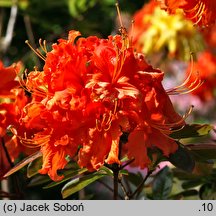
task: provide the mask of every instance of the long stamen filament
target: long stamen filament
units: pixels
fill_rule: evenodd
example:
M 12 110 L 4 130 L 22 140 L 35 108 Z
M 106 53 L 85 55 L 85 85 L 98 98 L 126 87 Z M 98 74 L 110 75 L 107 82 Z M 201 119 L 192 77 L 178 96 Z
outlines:
M 46 59 L 44 55 L 42 55 L 42 54 L 38 49 L 34 49 L 31 45 L 27 39 L 25 42 L 34 53 L 43 60 L 45 61 Z

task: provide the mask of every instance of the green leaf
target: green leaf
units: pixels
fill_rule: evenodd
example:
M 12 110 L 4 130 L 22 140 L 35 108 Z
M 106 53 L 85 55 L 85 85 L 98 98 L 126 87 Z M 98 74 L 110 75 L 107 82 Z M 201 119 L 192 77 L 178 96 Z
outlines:
M 102 174 L 103 171 L 105 175 L 106 174 L 110 176 L 113 176 L 113 171 L 109 168 L 105 166 L 103 166 L 99 169 Z
M 175 200 L 179 200 L 185 198 L 186 197 L 193 196 L 197 196 L 198 195 L 198 191 L 194 189 L 190 190 L 186 190 L 176 194 L 172 195 L 169 199 Z
M 48 175 L 43 175 L 39 174 L 37 175 L 36 175 L 33 177 L 28 185 L 28 187 L 32 187 L 44 184 L 52 181 L 49 177 Z
M 117 0 L 103 0 L 103 3 L 106 5 L 115 5 L 116 1 Z
M 203 136 L 209 134 L 210 130 L 214 129 L 213 128 L 213 126 L 208 124 L 194 124 L 190 125 L 186 125 L 180 130 L 173 132 L 170 136 L 175 139 L 180 139 L 187 138 L 198 137 Z
M 99 173 L 101 172 L 96 172 L 85 176 L 83 176 L 79 178 L 73 179 L 73 180 L 69 182 L 63 187 L 61 192 L 64 199 L 73 194 L 79 191 L 90 184 L 103 177 L 107 175 L 103 174 Z
M 11 0 L 0 0 L 0 7 L 12 7 L 14 5 L 15 1 Z M 16 2 L 21 9 L 26 9 L 29 4 L 29 1 L 27 0 L 19 0 Z
M 7 177 L 16 172 L 31 162 L 42 156 L 42 153 L 39 151 L 29 156 L 17 164 L 14 166 L 16 167 L 14 167 L 5 174 L 4 177 Z
M 35 160 L 29 163 L 28 167 L 27 168 L 27 177 L 30 178 L 37 174 L 38 174 L 38 170 L 41 169 L 42 163 L 42 157 L 38 158 Z
M 29 0 L 19 0 L 18 2 L 18 6 L 23 10 L 24 10 L 28 7 L 30 3 Z
M 11 0 L 0 0 L 0 7 L 11 7 L 13 5 L 13 1 Z
M 216 198 L 216 192 L 215 185 L 213 184 L 207 183 L 203 185 L 202 185 L 201 189 L 200 187 L 199 195 L 202 200 L 215 200 Z
M 82 169 L 74 170 L 66 170 L 68 171 L 61 173 L 64 175 L 64 179 L 60 181 L 56 182 L 53 182 L 43 187 L 43 189 L 46 189 L 57 186 L 58 185 L 63 183 L 64 182 L 69 180 L 70 179 L 82 174 L 87 171 L 87 168 L 80 168 Z
M 92 7 L 96 4 L 96 0 L 78 0 L 80 1 L 74 0 L 68 0 L 68 3 L 70 15 L 76 18 L 78 17 L 87 10 Z
M 195 179 L 183 182 L 182 184 L 182 188 L 186 190 L 192 188 L 196 187 L 202 184 L 203 183 L 203 179 L 202 178 L 199 178 Z
M 167 166 L 161 170 L 155 177 L 153 182 L 152 189 L 153 193 L 152 196 L 154 200 L 163 200 L 167 199 L 171 192 L 173 184 L 173 178 L 172 174 Z
M 126 156 L 125 156 L 121 159 L 121 163 L 123 163 L 129 161 L 128 157 Z
M 119 173 L 119 174 L 124 175 L 129 175 L 129 174 L 128 170 L 122 169 L 124 170 L 120 170 Z
M 197 175 L 196 175 L 192 173 L 186 172 L 182 170 L 177 168 L 173 168 L 172 170 L 173 174 L 173 176 L 179 179 L 180 180 L 186 181 L 185 180 L 197 179 Z
M 133 185 L 137 186 L 143 181 L 143 177 L 141 173 L 139 172 L 135 174 L 136 173 L 129 172 L 127 178 Z
M 179 146 L 176 152 L 175 152 L 168 157 L 168 159 L 172 164 L 176 166 L 176 167 L 188 172 L 192 172 L 195 166 L 195 162 L 192 156 L 192 155 L 189 150 L 188 150 L 184 147 L 180 145 Z

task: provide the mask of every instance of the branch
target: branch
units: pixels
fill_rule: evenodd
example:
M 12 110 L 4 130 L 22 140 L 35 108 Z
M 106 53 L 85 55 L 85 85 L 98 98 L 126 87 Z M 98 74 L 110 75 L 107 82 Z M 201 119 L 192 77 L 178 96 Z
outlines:
M 6 52 L 10 45 L 12 40 L 14 29 L 15 24 L 17 16 L 18 8 L 17 4 L 13 4 L 11 8 L 10 18 L 9 19 L 6 32 L 6 36 L 3 39 L 1 43 L 1 50 L 4 54 Z

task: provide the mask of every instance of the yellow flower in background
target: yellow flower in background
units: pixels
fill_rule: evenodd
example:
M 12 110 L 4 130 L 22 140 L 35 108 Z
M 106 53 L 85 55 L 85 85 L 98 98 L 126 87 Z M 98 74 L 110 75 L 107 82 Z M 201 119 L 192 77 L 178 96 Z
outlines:
M 143 14 L 143 21 L 144 25 L 149 24 L 147 29 L 142 33 L 137 41 L 136 47 L 141 51 L 147 55 L 163 51 L 168 53 L 168 57 L 175 58 L 179 58 L 185 60 L 190 60 L 190 52 L 197 52 L 202 50 L 204 45 L 202 37 L 191 21 L 185 19 L 181 10 L 180 10 L 174 15 L 170 15 L 165 11 L 161 10 L 159 6 L 156 6 L 152 14 Z

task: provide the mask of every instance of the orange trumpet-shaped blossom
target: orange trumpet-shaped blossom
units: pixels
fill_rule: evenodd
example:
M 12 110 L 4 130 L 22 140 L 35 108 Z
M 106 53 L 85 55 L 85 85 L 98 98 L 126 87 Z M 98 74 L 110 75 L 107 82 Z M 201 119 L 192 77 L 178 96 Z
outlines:
M 17 129 L 17 135 L 23 144 L 31 148 L 39 147 L 43 155 L 43 165 L 39 172 L 43 174 L 47 174 L 55 181 L 61 180 L 63 176 L 58 176 L 57 171 L 64 168 L 67 163 L 68 156 L 77 160 L 80 167 L 87 167 L 89 171 L 98 170 L 104 163 L 111 164 L 115 163 L 120 164 L 119 151 L 120 136 L 125 132 L 129 133 L 129 140 L 124 149 L 124 153 L 130 158 L 135 158 L 134 165 L 143 168 L 147 167 L 152 163 L 147 154 L 147 149 L 157 147 L 167 156 L 177 150 L 177 145 L 169 136 L 172 130 L 184 126 L 184 119 L 175 112 L 170 100 L 162 86 L 163 72 L 157 69 L 153 69 L 145 60 L 143 54 L 135 53 L 130 44 L 126 32 L 121 35 L 111 36 L 106 39 L 99 39 L 96 35 L 81 39 L 79 31 L 70 31 L 67 40 L 60 39 L 46 55 L 43 71 L 34 71 L 29 74 L 25 84 L 35 99 L 25 106 L 19 127 Z

